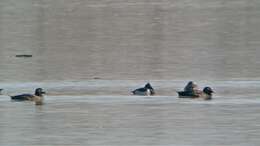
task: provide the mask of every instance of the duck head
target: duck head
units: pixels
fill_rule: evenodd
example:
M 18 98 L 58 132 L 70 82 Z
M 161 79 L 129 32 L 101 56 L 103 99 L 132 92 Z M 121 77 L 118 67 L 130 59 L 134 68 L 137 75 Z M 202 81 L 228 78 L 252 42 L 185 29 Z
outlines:
M 187 85 L 190 86 L 192 86 L 194 84 L 193 81 L 189 81 Z
M 151 93 L 152 96 L 153 94 L 154 96 L 155 92 L 153 88 L 150 83 L 147 83 L 144 88 L 149 89 Z
M 203 90 L 203 92 L 209 95 L 213 95 L 211 94 L 214 93 L 214 91 L 209 87 L 205 87 Z
M 35 91 L 35 95 L 38 96 L 44 96 L 42 95 L 47 93 L 45 92 L 44 92 L 42 88 L 37 88 Z

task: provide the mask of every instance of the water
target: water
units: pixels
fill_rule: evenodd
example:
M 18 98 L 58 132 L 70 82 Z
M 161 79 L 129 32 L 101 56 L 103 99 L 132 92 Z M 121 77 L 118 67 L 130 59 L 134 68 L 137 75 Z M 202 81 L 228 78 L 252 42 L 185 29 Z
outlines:
M 160 1 L 150 0 L 127 1 L 109 0 L 1 0 L 0 5 L 0 87 L 5 89 L 0 98 L 0 145 L 16 146 L 23 145 L 152 145 L 201 146 L 205 145 L 252 146 L 260 144 L 259 116 L 258 109 L 260 104 L 259 93 L 260 85 L 259 50 L 260 34 L 259 28 L 260 3 L 256 0 L 191 0 L 164 0 Z M 215 90 L 214 100 L 210 101 L 178 99 L 175 90 L 181 90 L 188 80 L 194 80 L 200 87 L 209 86 Z M 32 93 L 34 88 L 43 87 L 47 92 L 44 106 L 35 106 L 30 102 L 11 102 L 7 94 Z M 152 97 L 129 96 L 130 91 L 145 84 L 150 81 L 156 90 L 157 95 Z M 20 54 L 31 54 L 33 58 L 15 58 Z
M 215 81 L 211 83 L 214 87 L 217 94 L 212 101 L 195 100 L 185 99 L 178 99 L 174 90 L 180 90 L 185 82 L 181 81 L 156 80 L 152 81 L 158 95 L 150 97 L 129 96 L 130 91 L 139 85 L 143 81 L 92 80 L 94 81 L 69 82 L 21 83 L 7 83 L 1 85 L 8 90 L 3 93 L 29 92 L 35 87 L 42 87 L 48 91 L 48 95 L 45 98 L 45 105 L 41 106 L 35 106 L 30 102 L 11 102 L 9 98 L 5 95 L 1 95 L 0 106 L 0 114 L 1 112 L 0 126 L 1 132 L 0 145 L 110 145 L 203 145 L 242 145 L 258 145 L 260 133 L 259 126 L 260 117 L 258 113 L 260 103 L 259 94 L 260 81 Z M 205 82 L 199 82 L 199 84 L 204 86 L 210 84 Z
M 65 0 L 1 0 L 0 42 L 1 46 L 0 53 L 1 60 L 0 64 L 1 72 L 1 80 L 28 81 L 61 80 L 88 80 L 96 77 L 106 79 L 137 79 L 141 80 L 160 79 L 181 79 L 208 80 L 252 79 L 259 78 L 260 71 L 259 64 L 259 41 L 260 33 L 258 29 L 260 23 L 259 18 L 259 1 L 255 0 L 221 0 L 217 1 L 213 0 L 164 0 L 159 2 L 142 0 L 129 2 L 125 0 L 120 1 L 114 0 L 105 1 Z M 15 58 L 16 54 L 32 54 L 33 58 L 28 60 Z

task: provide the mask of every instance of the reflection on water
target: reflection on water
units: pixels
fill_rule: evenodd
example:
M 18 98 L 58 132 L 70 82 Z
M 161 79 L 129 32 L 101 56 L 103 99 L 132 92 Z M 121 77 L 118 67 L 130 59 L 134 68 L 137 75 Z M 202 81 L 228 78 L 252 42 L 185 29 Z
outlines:
M 0 145 L 110 145 L 200 145 L 204 146 L 213 145 L 239 145 L 243 146 L 252 145 L 257 145 L 260 143 L 259 136 L 260 136 L 259 125 L 260 117 L 258 113 L 258 108 L 260 104 L 259 93 L 260 81 L 215 81 L 209 84 L 208 82 L 197 82 L 202 86 L 208 85 L 213 86 L 216 93 L 213 100 L 209 101 L 185 99 L 178 99 L 176 94 L 173 90 L 181 89 L 186 81 L 164 81 L 160 80 L 151 82 L 154 86 L 158 95 L 150 97 L 129 96 L 130 90 L 141 85 L 142 81 L 135 81 L 131 80 L 127 81 L 94 80 L 85 82 L 51 82 L 40 83 L 36 82 L 32 83 L 12 83 L 0 84 L 7 90 L 3 93 L 13 94 L 17 93 L 33 91 L 33 87 L 42 87 L 46 90 L 48 94 L 45 98 L 45 104 L 42 106 L 36 106 L 31 102 L 11 102 L 9 97 L 2 95 L 0 102 L 0 127 L 1 131 L 0 136 Z
M 160 1 L 150 0 L 127 1 L 107 0 L 1 0 L 0 8 L 0 87 L 5 89 L 4 94 L 16 94 L 26 92 L 33 93 L 35 88 L 42 87 L 48 91 L 45 106 L 37 107 L 29 102 L 10 102 L 9 97 L 3 95 L 0 99 L 0 145 L 172 145 L 232 145 L 237 146 L 260 145 L 259 121 L 258 108 L 260 102 L 258 98 L 259 93 L 260 55 L 259 45 L 260 31 L 257 31 L 259 26 L 259 1 L 239 0 L 234 1 L 220 0 L 164 0 Z M 201 88 L 207 85 L 212 87 L 216 92 L 215 99 L 209 102 L 177 99 L 175 90 L 181 90 L 188 80 L 193 80 L 199 84 Z M 158 95 L 154 97 L 147 98 L 128 96 L 131 90 L 141 86 L 149 81 L 153 84 Z M 16 58 L 20 54 L 31 54 L 33 58 Z
M 260 143 L 259 138 L 260 135 L 259 126 L 260 115 L 258 114 L 259 99 L 253 99 L 258 103 L 232 104 L 215 103 L 211 104 L 204 101 L 196 102 L 181 100 L 175 98 L 155 97 L 145 99 L 142 97 L 131 99 L 131 97 L 105 97 L 113 100 L 100 100 L 95 97 L 82 96 L 78 98 L 48 97 L 51 98 L 43 107 L 36 107 L 32 104 L 27 102 L 19 103 L 1 102 L 0 106 L 1 114 L 0 124 L 1 128 L 1 133 L 0 144 L 3 145 L 97 145 L 191 145 L 219 145 L 219 143 L 226 145 L 256 145 Z

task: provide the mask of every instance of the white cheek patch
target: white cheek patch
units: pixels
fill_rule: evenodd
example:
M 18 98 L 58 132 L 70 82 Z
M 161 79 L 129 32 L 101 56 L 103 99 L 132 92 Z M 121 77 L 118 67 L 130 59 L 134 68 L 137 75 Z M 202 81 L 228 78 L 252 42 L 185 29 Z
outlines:
M 147 89 L 146 94 L 148 96 L 152 95 L 151 94 L 151 90 L 149 89 Z

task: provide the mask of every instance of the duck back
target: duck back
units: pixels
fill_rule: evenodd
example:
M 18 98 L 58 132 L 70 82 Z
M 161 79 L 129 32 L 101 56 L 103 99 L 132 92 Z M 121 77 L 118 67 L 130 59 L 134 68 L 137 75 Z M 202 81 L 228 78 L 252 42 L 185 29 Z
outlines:
M 145 88 L 141 88 L 137 89 L 131 92 L 135 95 L 145 95 L 143 96 L 147 95 L 147 89 Z
M 184 91 L 179 91 L 181 92 L 177 92 L 179 96 L 179 98 L 197 98 L 199 97 L 190 92 Z
M 20 94 L 22 95 L 11 96 L 11 99 L 14 100 L 19 101 L 32 100 L 32 98 L 35 96 L 31 94 Z

